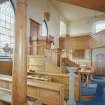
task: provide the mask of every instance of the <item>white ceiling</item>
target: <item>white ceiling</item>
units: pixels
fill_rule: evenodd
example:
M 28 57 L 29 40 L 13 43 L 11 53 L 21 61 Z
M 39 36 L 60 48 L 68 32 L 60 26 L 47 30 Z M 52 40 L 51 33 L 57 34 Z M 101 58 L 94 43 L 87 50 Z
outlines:
M 96 11 L 90 9 L 84 8 L 77 6 L 69 4 L 68 4 L 54 0 L 52 0 L 52 1 L 56 7 L 57 8 L 58 8 L 61 13 L 66 19 L 70 21 L 80 19 L 78 18 L 82 18 L 96 16 L 104 14 L 104 13 Z

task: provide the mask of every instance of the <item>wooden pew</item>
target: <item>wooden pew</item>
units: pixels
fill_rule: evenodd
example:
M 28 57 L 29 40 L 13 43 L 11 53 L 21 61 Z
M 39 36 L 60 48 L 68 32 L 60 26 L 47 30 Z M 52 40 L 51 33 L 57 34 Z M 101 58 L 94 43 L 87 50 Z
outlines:
M 12 94 L 11 90 L 6 89 L 4 88 L 0 88 L 0 105 L 11 105 L 11 101 L 12 97 L 11 92 Z M 28 104 L 29 105 L 42 105 L 41 101 L 37 98 L 29 96 L 27 96 Z
M 64 105 L 64 85 L 60 83 L 48 82 L 44 81 L 32 80 L 28 80 L 27 85 L 27 95 L 32 97 L 36 98 L 36 97 L 41 100 L 41 102 L 47 105 Z M 12 90 L 12 80 L 11 76 L 0 75 L 0 87 L 8 89 L 8 90 Z M 21 88 L 20 91 L 21 93 Z

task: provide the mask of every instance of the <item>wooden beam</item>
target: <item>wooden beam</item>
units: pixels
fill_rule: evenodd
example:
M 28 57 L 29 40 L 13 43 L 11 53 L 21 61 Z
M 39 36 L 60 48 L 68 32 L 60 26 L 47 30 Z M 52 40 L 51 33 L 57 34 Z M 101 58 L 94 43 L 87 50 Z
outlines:
M 26 63 L 26 29 L 27 23 L 26 25 L 27 21 L 26 23 L 27 19 L 27 0 L 17 0 L 16 9 L 16 42 L 15 57 L 14 65 L 13 70 L 13 85 L 12 90 L 13 88 L 12 92 L 13 90 L 12 97 L 12 105 L 26 105 L 27 103 L 27 78 Z
M 71 4 L 79 6 L 86 8 L 95 10 L 103 12 L 105 12 L 105 0 L 57 0 L 59 1 Z

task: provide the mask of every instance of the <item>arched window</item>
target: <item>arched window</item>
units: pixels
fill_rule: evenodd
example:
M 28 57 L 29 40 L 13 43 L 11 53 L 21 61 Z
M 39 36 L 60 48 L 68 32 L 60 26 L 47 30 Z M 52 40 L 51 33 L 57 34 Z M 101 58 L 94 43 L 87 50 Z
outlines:
M 42 36 L 47 36 L 48 34 L 48 27 L 46 21 L 44 20 L 42 24 Z
M 66 36 L 66 27 L 67 29 L 66 24 L 64 21 L 60 20 L 60 36 Z
M 15 18 L 14 9 L 12 4 L 10 0 L 8 0 L 0 4 L 0 57 L 5 57 L 5 56 L 9 57 L 13 55 L 13 49 L 15 46 Z
M 96 27 L 96 32 L 101 32 L 99 31 L 105 30 L 105 21 L 98 21 L 97 23 L 96 21 L 95 29 Z

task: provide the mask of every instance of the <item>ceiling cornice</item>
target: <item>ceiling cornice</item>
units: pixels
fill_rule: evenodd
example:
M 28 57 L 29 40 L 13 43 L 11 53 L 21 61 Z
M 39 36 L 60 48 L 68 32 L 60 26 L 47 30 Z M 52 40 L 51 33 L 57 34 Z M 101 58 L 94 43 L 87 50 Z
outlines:
M 86 8 L 95 10 L 103 12 L 105 12 L 105 0 L 56 0 L 58 1 L 67 3 L 75 5 Z

